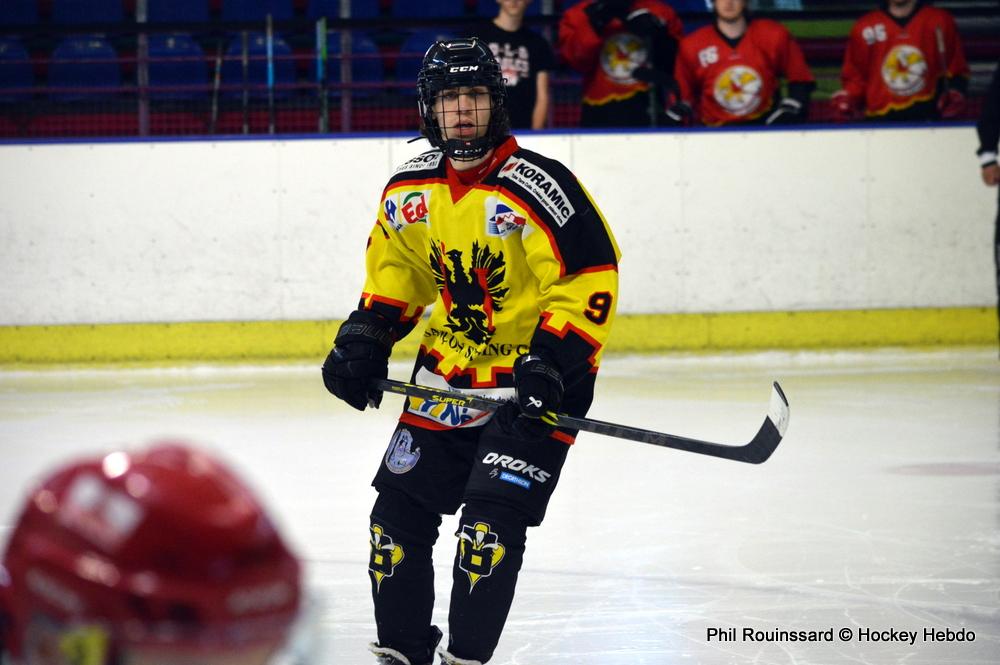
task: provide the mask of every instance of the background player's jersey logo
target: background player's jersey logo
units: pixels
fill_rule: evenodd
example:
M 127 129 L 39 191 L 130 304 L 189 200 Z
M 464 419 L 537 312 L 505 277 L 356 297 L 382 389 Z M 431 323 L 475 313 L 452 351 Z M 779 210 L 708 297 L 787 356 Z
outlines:
M 635 35 L 627 32 L 619 32 L 608 39 L 603 45 L 600 55 L 600 62 L 603 70 L 608 77 L 618 84 L 629 85 L 636 83 L 633 73 L 636 68 L 646 63 L 648 55 L 643 41 Z
M 498 535 L 492 531 L 489 524 L 482 522 L 478 522 L 473 526 L 463 525 L 461 531 L 455 535 L 459 538 L 458 567 L 466 572 L 470 581 L 470 594 L 479 580 L 490 575 L 495 567 L 501 562 L 505 554 L 505 547 L 499 542 Z
M 916 93 L 924 88 L 928 66 L 925 56 L 918 47 L 906 44 L 900 44 L 891 49 L 884 60 L 881 70 L 883 79 L 889 89 L 893 94 L 905 97 Z
M 761 93 L 763 86 L 763 80 L 760 74 L 753 68 L 745 65 L 734 65 L 725 69 L 716 79 L 713 89 L 714 98 L 721 107 L 731 114 L 739 116 L 748 115 L 757 109 L 761 104 Z
M 481 245 L 475 240 L 468 258 L 462 251 L 455 249 L 447 250 L 444 245 L 432 244 L 429 259 L 437 287 L 448 313 L 446 328 L 456 335 L 461 334 L 476 345 L 485 344 L 492 336 L 495 330 L 493 313 L 501 311 L 509 288 L 503 286 L 506 274 L 503 252 L 494 253 L 488 245 Z
M 384 529 L 380 525 L 372 524 L 370 528 L 370 554 L 369 569 L 375 580 L 377 593 L 380 589 L 380 585 L 385 578 L 393 576 L 394 568 L 401 563 L 404 558 L 404 549 L 399 545 L 394 543 L 392 538 L 384 533 Z
M 503 237 L 523 227 L 527 219 L 516 214 L 514 210 L 494 196 L 486 198 L 486 231 L 488 235 Z
M 419 446 L 416 450 L 411 450 L 413 438 L 408 430 L 400 429 L 393 436 L 389 444 L 385 457 L 385 464 L 388 470 L 395 474 L 403 474 L 414 468 L 420 458 L 421 454 Z

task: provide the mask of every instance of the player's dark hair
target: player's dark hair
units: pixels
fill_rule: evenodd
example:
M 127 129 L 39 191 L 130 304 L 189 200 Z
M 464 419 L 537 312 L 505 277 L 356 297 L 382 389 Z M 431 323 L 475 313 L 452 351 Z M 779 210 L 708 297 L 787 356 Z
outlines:
M 421 118 L 421 132 L 432 145 L 444 151 L 450 158 L 460 161 L 468 161 L 480 158 L 510 135 L 506 89 L 500 67 L 488 46 L 476 37 L 466 39 L 435 42 L 425 54 L 417 80 L 418 94 L 418 105 Z M 445 138 L 434 110 L 435 99 L 441 91 L 453 88 L 483 86 L 488 89 L 491 101 L 491 111 L 489 125 L 483 136 L 467 140 L 456 138 Z

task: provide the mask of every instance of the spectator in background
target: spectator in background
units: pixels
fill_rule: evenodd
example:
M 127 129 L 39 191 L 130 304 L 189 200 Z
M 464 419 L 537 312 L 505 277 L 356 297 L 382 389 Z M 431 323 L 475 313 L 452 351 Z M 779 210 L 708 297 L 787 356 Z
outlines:
M 860 110 L 867 119 L 913 121 L 956 118 L 964 110 L 969 71 L 954 19 L 950 13 L 920 0 L 886 0 L 878 9 L 865 15 L 854 24 L 849 37 L 841 75 L 843 88 L 833 94 L 834 118 L 839 121 L 853 120 Z
M 159 444 L 140 452 L 116 452 L 75 462 L 52 471 L 31 492 L 10 533 L 0 569 L 0 662 L 16 665 L 175 665 L 195 663 L 199 665 L 263 665 L 271 663 L 305 663 L 306 654 L 296 654 L 291 638 L 303 616 L 299 564 L 252 493 L 219 462 L 182 444 Z
M 559 50 L 561 57 L 584 77 L 581 122 L 582 127 L 636 127 L 660 124 L 668 90 L 673 86 L 673 64 L 678 43 L 683 33 L 681 21 L 671 7 L 657 0 L 585 0 L 566 11 L 559 24 Z
M 554 56 L 547 39 L 523 26 L 525 11 L 532 0 L 496 0 L 500 11 L 492 21 L 477 29 L 478 35 L 489 47 L 500 64 L 506 83 L 509 117 L 512 128 L 542 129 L 547 125 L 550 103 L 550 90 L 549 73 L 554 67 Z
M 1000 143 L 1000 63 L 998 63 L 985 98 L 983 108 L 977 126 L 980 145 L 977 153 L 980 159 L 982 180 L 987 186 L 996 187 L 1000 184 L 1000 165 L 998 165 L 998 143 Z M 998 297 L 998 320 L 1000 320 L 1000 206 L 998 210 L 995 228 L 994 251 Z
M 680 99 L 666 112 L 673 124 L 686 124 L 694 119 L 707 126 L 737 124 L 786 124 L 803 122 L 806 118 L 810 95 L 815 86 L 814 79 L 798 44 L 782 24 L 766 19 L 749 17 L 746 0 L 714 0 L 715 24 L 700 28 L 682 40 L 675 70 Z M 782 76 L 787 80 L 787 94 L 780 98 Z

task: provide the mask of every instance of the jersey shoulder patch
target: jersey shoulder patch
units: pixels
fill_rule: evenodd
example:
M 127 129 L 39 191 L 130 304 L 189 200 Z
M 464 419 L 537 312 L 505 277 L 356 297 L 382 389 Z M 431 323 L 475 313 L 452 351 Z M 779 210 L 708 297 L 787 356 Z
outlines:
M 443 151 L 434 149 L 421 154 L 408 160 L 396 168 L 393 174 L 394 177 L 400 174 L 407 174 L 419 171 L 426 171 L 431 172 L 435 171 L 440 167 L 443 157 Z
M 498 171 L 497 177 L 500 184 L 513 183 L 530 195 L 531 203 L 537 203 L 561 228 L 577 211 L 576 207 L 581 203 L 578 184 L 572 173 L 561 163 L 527 150 L 519 149 L 511 155 Z

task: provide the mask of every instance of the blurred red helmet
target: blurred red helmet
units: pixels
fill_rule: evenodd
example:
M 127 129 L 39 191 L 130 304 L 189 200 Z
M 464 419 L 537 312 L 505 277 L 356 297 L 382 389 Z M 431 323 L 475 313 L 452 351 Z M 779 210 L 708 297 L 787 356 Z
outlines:
M 31 494 L 11 534 L 0 570 L 0 595 L 7 614 L 1 643 L 17 663 L 62 662 L 57 656 L 48 661 L 45 653 L 73 651 L 86 657 L 65 662 L 100 663 L 133 662 L 132 653 L 161 654 L 149 662 L 184 662 L 168 654 L 198 654 L 195 662 L 212 662 L 212 654 L 248 654 L 245 659 L 219 662 L 263 662 L 287 637 L 301 604 L 300 566 L 255 497 L 235 475 L 213 458 L 179 443 L 160 443 L 139 452 L 120 452 L 71 464 L 46 477 Z

